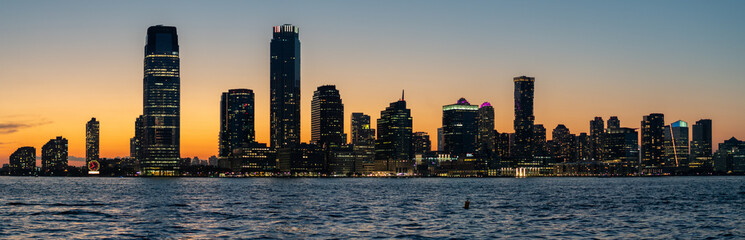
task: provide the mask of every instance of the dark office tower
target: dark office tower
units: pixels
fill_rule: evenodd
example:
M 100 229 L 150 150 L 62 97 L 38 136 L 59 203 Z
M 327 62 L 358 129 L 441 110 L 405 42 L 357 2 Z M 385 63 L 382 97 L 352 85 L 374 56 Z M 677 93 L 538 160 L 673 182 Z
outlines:
M 496 152 L 495 143 L 495 136 L 494 109 L 489 102 L 485 102 L 480 105 L 478 112 L 477 118 L 478 122 L 478 132 L 476 141 L 477 147 L 477 151 L 481 154 L 490 154 Z
M 692 138 L 690 146 L 691 148 L 691 161 L 688 167 L 694 168 L 698 168 L 711 169 L 712 165 L 712 119 L 701 119 L 695 123 L 692 127 Z
M 143 114 L 144 133 L 142 145 L 142 154 L 140 161 L 142 174 L 146 176 L 178 176 L 180 155 L 180 75 L 179 50 L 177 32 L 175 27 L 158 25 L 147 29 L 147 42 L 145 48 L 144 75 Z
M 441 151 L 440 152 L 444 151 L 444 131 L 442 127 L 441 127 L 437 129 L 437 151 Z
M 623 173 L 635 173 L 637 169 L 639 161 L 638 134 L 636 130 L 632 128 L 614 128 L 610 127 L 606 135 L 606 145 L 607 149 L 606 156 L 606 160 L 615 163 L 620 163 L 622 167 Z
M 409 160 L 413 157 L 412 140 L 412 119 L 410 109 L 406 109 L 406 103 L 402 95 L 401 100 L 392 103 L 385 110 L 381 111 L 380 117 L 377 121 L 377 138 L 375 148 L 376 160 Z
M 34 173 L 36 165 L 36 148 L 27 146 L 19 148 L 13 153 L 9 156 L 9 163 L 10 171 L 12 175 L 31 175 Z
M 495 130 L 494 129 L 495 135 L 495 144 L 497 156 L 503 161 L 509 158 L 510 154 L 510 134 L 508 133 L 499 133 Z
M 431 151 L 431 145 L 430 136 L 425 132 L 416 132 L 413 134 L 413 138 L 412 140 L 413 144 L 413 148 L 414 154 L 426 154 L 426 153 Z
M 559 124 L 552 132 L 552 140 L 554 144 L 552 151 L 556 162 L 561 163 L 565 163 L 572 162 L 574 157 L 574 135 L 571 134 L 569 129 L 563 124 Z
M 273 37 L 270 44 L 270 53 L 271 57 L 270 62 L 270 130 L 270 146 L 273 148 L 279 148 L 300 143 L 300 51 L 299 28 L 289 24 L 273 27 Z
M 343 121 L 344 107 L 339 92 L 334 85 L 325 85 L 317 88 L 313 96 L 311 103 L 311 142 L 321 147 L 339 147 L 346 143 L 344 132 L 344 119 Z
M 535 79 L 532 77 L 521 76 L 514 78 L 514 106 L 515 110 L 514 129 L 514 148 L 511 152 L 516 163 L 516 165 L 521 167 L 528 166 L 537 166 L 539 163 L 533 159 L 533 148 L 532 144 L 534 119 L 533 110 L 534 86 Z
M 665 160 L 664 141 L 664 115 L 659 113 L 653 113 L 643 117 L 641 124 L 641 163 L 644 173 L 657 173 L 664 164 Z
M 590 158 L 595 161 L 603 161 L 603 150 L 604 152 L 603 143 L 603 139 L 605 130 L 605 126 L 602 117 L 595 117 L 595 119 L 590 121 L 590 147 L 591 149 Z
M 57 137 L 48 141 L 42 148 L 42 173 L 49 175 L 59 175 L 63 174 L 66 169 L 68 165 L 68 140 L 61 137 Z
M 607 128 L 609 129 L 613 129 L 620 128 L 620 121 L 617 116 L 612 116 L 608 119 L 607 124 Z
M 665 126 L 664 139 L 665 137 L 665 153 L 666 159 L 665 166 L 684 167 L 688 167 L 689 156 L 689 129 L 687 123 L 681 120 L 679 120 L 669 125 Z
M 464 156 L 469 153 L 475 153 L 476 147 L 476 140 L 478 129 L 477 116 L 478 106 L 474 105 L 470 105 L 466 99 L 460 98 L 455 104 L 443 106 L 443 118 L 442 123 L 443 128 L 444 148 L 446 153 L 453 154 L 457 156 Z
M 547 135 L 545 127 L 541 124 L 535 124 L 533 128 L 533 141 L 534 153 L 541 152 L 543 152 L 547 150 L 546 145 L 547 139 Z
M 576 154 L 576 158 L 575 156 L 576 161 L 583 162 L 590 161 L 591 150 L 590 143 L 590 137 L 586 134 L 588 133 L 580 133 L 577 137 L 576 142 L 575 140 Z
M 86 125 L 86 167 L 92 160 L 99 161 L 99 147 L 100 143 L 99 132 L 99 122 L 93 117 Z
M 219 145 L 219 158 L 222 159 L 233 157 L 235 152 L 240 148 L 255 141 L 254 114 L 254 94 L 252 90 L 248 89 L 232 89 L 227 92 L 222 93 L 220 105 L 220 122 Z
M 357 146 L 374 146 L 375 142 L 375 129 L 372 129 L 370 123 L 370 116 L 362 113 L 352 113 L 351 123 L 351 127 L 352 143 Z
M 142 148 L 143 140 L 145 132 L 144 123 L 144 116 L 140 115 L 135 122 L 135 136 L 130 139 L 130 157 L 134 159 L 139 165 L 139 161 L 143 155 Z

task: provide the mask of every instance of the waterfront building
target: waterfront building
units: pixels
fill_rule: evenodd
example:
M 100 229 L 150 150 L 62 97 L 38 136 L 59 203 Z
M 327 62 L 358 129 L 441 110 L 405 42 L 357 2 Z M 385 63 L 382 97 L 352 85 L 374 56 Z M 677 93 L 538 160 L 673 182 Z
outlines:
M 690 160 L 689 167 L 693 169 L 703 169 L 703 171 L 711 170 L 712 166 L 712 119 L 701 119 L 692 126 L 692 138 L 690 144 L 691 151 L 690 152 Z
M 55 138 L 48 141 L 42 148 L 42 173 L 46 175 L 64 175 L 68 165 L 68 140 L 60 136 Z
M 370 116 L 362 113 L 352 113 L 351 122 L 351 133 L 352 137 L 351 141 L 355 146 L 359 146 L 363 145 L 368 146 L 374 146 L 375 142 L 375 129 L 371 128 Z
M 300 143 L 300 101 L 301 97 L 300 84 L 300 53 L 299 28 L 289 24 L 273 27 L 273 37 L 270 44 L 270 147 L 275 148 L 280 148 Z
M 12 175 L 33 175 L 36 171 L 36 149 L 33 147 L 28 146 L 19 148 L 9 156 L 9 170 Z
M 661 168 L 665 166 L 664 134 L 664 115 L 659 113 L 652 113 L 652 114 L 644 116 L 641 125 L 641 165 L 643 173 L 661 173 Z
M 413 134 L 412 129 L 412 122 L 411 110 L 407 109 L 406 102 L 402 93 L 402 98 L 398 101 L 390 103 L 390 106 L 381 112 L 380 117 L 377 121 L 377 138 L 375 147 L 376 159 L 385 160 L 408 160 L 413 158 L 412 138 Z
M 666 159 L 665 165 L 683 168 L 687 168 L 689 159 L 689 129 L 687 123 L 681 120 L 665 126 L 664 139 L 664 147 Z
M 607 133 L 605 142 L 607 149 L 607 154 L 604 163 L 612 163 L 621 166 L 618 169 L 622 170 L 622 173 L 628 174 L 637 172 L 639 164 L 639 155 L 638 134 L 635 128 L 617 128 L 609 128 Z
M 490 157 L 494 155 L 496 151 L 495 142 L 496 137 L 495 124 L 495 118 L 494 109 L 489 102 L 484 102 L 479 106 L 477 118 L 478 124 L 478 131 L 476 141 L 477 152 L 482 156 Z
M 734 173 L 741 174 L 745 173 L 745 141 L 741 141 L 733 137 L 728 140 L 726 140 L 722 143 L 719 144 L 718 150 L 714 153 L 713 157 L 714 161 L 714 171 L 721 173 Z
M 180 143 L 180 64 L 178 38 L 176 28 L 171 26 L 156 25 L 148 28 L 145 50 L 143 89 L 143 120 L 144 134 L 141 145 L 142 156 L 138 156 L 142 174 L 146 176 L 175 176 L 179 175 Z
M 221 97 L 220 106 L 219 158 L 223 159 L 227 159 L 237 155 L 237 151 L 241 148 L 247 145 L 255 142 L 255 117 L 254 92 L 249 89 L 231 89 L 227 92 L 223 92 Z
M 590 147 L 591 151 L 590 154 L 590 158 L 594 161 L 602 161 L 604 157 L 604 150 L 603 143 L 604 139 L 605 127 L 602 117 L 596 117 L 590 121 Z
M 311 103 L 311 143 L 315 144 L 325 149 L 330 148 L 337 148 L 346 143 L 346 136 L 344 133 L 344 106 L 339 92 L 334 85 L 326 85 L 318 87 L 313 96 Z
M 533 111 L 534 91 L 534 86 L 535 78 L 524 76 L 514 77 L 514 108 L 515 112 L 514 127 L 514 148 L 511 148 L 511 153 L 517 167 L 536 167 L 541 164 L 533 158 L 533 128 L 535 119 Z
M 412 140 L 413 144 L 413 148 L 414 154 L 423 154 L 431 151 L 431 145 L 430 136 L 425 132 L 414 132 Z
M 464 156 L 467 154 L 474 154 L 476 149 L 476 140 L 478 131 L 477 114 L 479 107 L 475 105 L 471 105 L 465 98 L 461 98 L 454 104 L 443 106 L 443 117 L 442 122 L 444 146 L 444 152 L 458 156 Z
M 563 124 L 558 124 L 556 128 L 553 129 L 552 134 L 552 152 L 556 163 L 564 163 L 573 162 L 574 158 L 574 140 L 575 136 L 571 134 L 569 129 Z

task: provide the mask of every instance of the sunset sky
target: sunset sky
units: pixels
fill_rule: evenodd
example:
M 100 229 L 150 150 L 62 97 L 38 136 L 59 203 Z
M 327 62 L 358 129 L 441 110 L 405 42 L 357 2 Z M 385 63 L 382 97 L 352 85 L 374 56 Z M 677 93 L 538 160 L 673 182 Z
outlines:
M 535 77 L 535 122 L 544 125 L 549 133 L 558 124 L 565 124 L 572 133 L 588 132 L 591 118 L 618 115 L 623 127 L 639 128 L 643 115 L 655 112 L 664 113 L 667 124 L 681 119 L 691 124 L 702 118 L 713 119 L 714 146 L 730 137 L 745 138 L 745 1 L 344 1 L 29 1 L 1 0 L 0 5 L 0 164 L 7 163 L 9 155 L 21 146 L 36 146 L 38 155 L 43 144 L 58 135 L 69 139 L 70 165 L 81 165 L 84 157 L 85 123 L 93 116 L 101 123 L 101 157 L 128 156 L 135 118 L 142 113 L 143 50 L 147 27 L 160 24 L 178 27 L 181 62 L 181 156 L 204 159 L 217 154 L 220 94 L 232 88 L 247 88 L 255 90 L 257 141 L 269 142 L 269 48 L 272 26 L 288 23 L 301 27 L 302 141 L 310 140 L 310 101 L 316 86 L 335 83 L 345 104 L 345 129 L 348 133 L 351 112 L 364 112 L 376 120 L 387 104 L 400 98 L 403 88 L 414 120 L 414 130 L 428 132 L 436 147 L 436 129 L 441 126 L 442 107 L 464 97 L 474 105 L 488 100 L 495 108 L 498 132 L 513 132 L 513 77 L 523 75 Z

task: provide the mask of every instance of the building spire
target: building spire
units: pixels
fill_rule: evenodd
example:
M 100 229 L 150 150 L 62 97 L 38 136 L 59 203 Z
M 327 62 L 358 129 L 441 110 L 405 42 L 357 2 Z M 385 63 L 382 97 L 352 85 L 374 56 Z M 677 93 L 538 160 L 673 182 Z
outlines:
M 405 100 L 404 96 L 405 90 L 402 90 L 402 94 L 401 101 L 404 101 Z

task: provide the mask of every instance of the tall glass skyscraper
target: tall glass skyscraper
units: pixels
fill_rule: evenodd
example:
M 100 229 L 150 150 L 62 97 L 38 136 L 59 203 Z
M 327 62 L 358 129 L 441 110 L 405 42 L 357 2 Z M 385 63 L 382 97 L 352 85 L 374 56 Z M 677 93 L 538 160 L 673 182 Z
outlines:
M 273 27 L 273 37 L 270 44 L 270 145 L 274 148 L 279 148 L 300 143 L 300 51 L 299 28 L 289 24 Z
M 220 112 L 219 157 L 222 159 L 233 156 L 233 154 L 237 149 L 255 141 L 254 106 L 254 94 L 252 90 L 248 89 L 232 89 L 227 92 L 222 93 L 220 105 Z
M 375 142 L 375 129 L 371 128 L 370 120 L 371 120 L 370 116 L 363 113 L 352 113 L 351 122 L 351 134 L 352 138 L 351 140 L 352 144 L 360 146 L 374 146 Z
M 533 146 L 532 142 L 533 138 L 534 116 L 533 108 L 534 90 L 534 78 L 525 76 L 514 77 L 514 107 L 515 111 L 514 128 L 514 147 L 511 152 L 516 165 L 522 167 L 534 167 L 540 164 L 534 160 L 533 153 Z
M 94 117 L 86 124 L 86 166 L 90 168 L 90 161 L 99 161 L 99 147 L 100 143 L 99 132 L 99 123 Z M 94 170 L 88 169 L 92 171 L 98 171 Z
M 143 117 L 144 133 L 142 145 L 142 155 L 140 159 L 140 165 L 143 176 L 174 176 L 179 174 L 180 146 L 180 75 L 179 48 L 176 27 L 157 25 L 148 28 L 145 49 L 143 90 Z
M 688 167 L 689 157 L 689 131 L 688 124 L 681 120 L 680 120 L 666 126 L 664 135 L 665 139 L 665 154 L 667 159 L 666 166 L 684 167 Z
M 401 100 L 391 103 L 385 110 L 381 111 L 381 116 L 377 121 L 377 138 L 375 147 L 376 159 L 381 160 L 409 160 L 413 157 L 412 138 L 413 134 L 412 127 L 412 119 L 410 109 L 407 109 L 406 102 L 402 96 Z
M 701 119 L 692 126 L 692 137 L 690 146 L 691 150 L 691 161 L 688 167 L 695 168 L 702 168 L 711 169 L 713 165 L 711 160 L 712 160 L 712 119 Z
M 479 106 L 470 104 L 465 98 L 461 98 L 454 104 L 442 106 L 443 114 L 442 122 L 444 146 L 444 151 L 447 153 L 465 157 L 466 154 L 474 154 L 476 150 L 476 143 L 479 127 L 477 120 Z
M 659 173 L 665 162 L 664 137 L 664 131 L 665 127 L 664 122 L 664 115 L 659 113 L 653 113 L 643 117 L 643 121 L 641 123 L 641 163 L 644 173 Z
M 318 87 L 313 96 L 311 104 L 311 142 L 322 147 L 339 147 L 346 143 L 346 135 L 344 135 L 344 121 L 343 117 L 344 113 L 344 107 L 339 92 L 334 85 L 325 85 Z
M 602 117 L 596 117 L 590 121 L 590 147 L 591 149 L 590 158 L 596 161 L 600 161 L 604 160 L 604 141 L 605 125 L 604 121 Z

